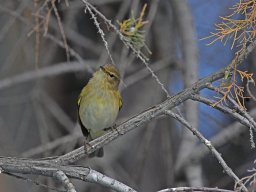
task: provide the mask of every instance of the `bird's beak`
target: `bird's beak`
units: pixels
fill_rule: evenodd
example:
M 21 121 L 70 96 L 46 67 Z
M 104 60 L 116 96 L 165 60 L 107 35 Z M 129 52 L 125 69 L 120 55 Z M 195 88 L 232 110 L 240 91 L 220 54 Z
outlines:
M 100 66 L 100 68 L 103 72 L 107 73 L 106 69 L 102 66 Z

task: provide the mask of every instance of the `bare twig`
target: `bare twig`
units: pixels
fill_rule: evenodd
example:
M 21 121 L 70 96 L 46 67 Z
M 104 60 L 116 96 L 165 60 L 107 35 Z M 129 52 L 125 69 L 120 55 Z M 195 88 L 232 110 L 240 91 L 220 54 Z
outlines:
M 13 18 L 9 18 L 9 19 L 4 26 L 1 27 L 0 36 L 0 43 L 6 35 L 14 23 L 15 23 L 16 17 L 11 17 Z M 19 14 L 26 8 L 27 4 L 29 1 L 30 0 L 25 0 L 21 2 L 18 7 L 15 11 L 18 15 Z M 3 9 L 0 5 L 0 10 L 2 11 L 6 9 L 4 7 Z
M 23 73 L 24 74 L 17 75 L 13 77 L 9 77 L 5 79 L 0 80 L 0 90 L 6 88 L 22 83 L 24 83 L 32 80 L 37 79 L 54 76 L 59 75 L 66 73 L 75 72 L 79 72 L 88 69 L 86 64 L 91 65 L 95 62 L 93 61 L 89 61 L 87 60 L 82 63 L 74 62 L 67 63 L 63 63 L 56 65 L 51 66 L 42 68 L 40 69 L 27 72 Z
M 42 98 L 42 102 L 44 105 L 49 111 L 57 120 L 64 128 L 64 129 L 70 133 L 72 133 L 74 130 L 75 124 L 70 118 L 58 104 L 53 98 L 46 93 L 42 91 L 38 91 L 41 93 L 39 93 Z
M 180 115 L 176 114 L 169 110 L 166 110 L 165 113 L 170 116 L 176 119 L 183 125 L 189 129 L 193 134 L 197 136 L 197 137 L 202 143 L 206 145 L 206 146 L 212 153 L 216 158 L 223 168 L 226 173 L 232 178 L 234 179 L 234 181 L 240 185 L 244 191 L 248 191 L 247 188 L 246 188 L 238 177 L 226 163 L 219 153 L 214 147 L 209 140 L 208 140 L 196 129 L 183 118 Z
M 74 56 L 78 61 L 79 62 L 84 64 L 85 63 L 84 60 L 76 51 L 69 47 L 69 51 L 70 55 Z M 52 40 L 54 42 L 60 46 L 60 47 L 65 48 L 65 44 L 64 44 L 60 41 L 50 34 L 49 33 L 44 36 L 45 37 Z M 87 65 L 86 66 L 88 70 L 88 71 L 92 73 L 93 71 L 91 67 L 92 66 Z
M 65 49 L 66 51 L 67 61 L 70 61 L 69 47 L 67 41 L 67 40 L 63 26 L 61 20 L 59 13 L 55 4 L 55 1 L 57 0 L 51 0 L 51 4 L 54 11 L 54 13 L 57 19 L 60 31 L 64 44 Z
M 249 130 L 250 135 L 250 139 L 251 147 L 252 149 L 256 147 L 255 145 L 254 138 L 254 134 L 251 126 Z
M 67 63 L 65 62 L 50 66 L 31 71 L 26 72 L 22 74 L 15 75 L 15 76 L 0 80 L 0 90 L 3 89 L 23 83 L 24 83 L 38 79 L 45 78 L 53 76 L 61 75 L 67 73 L 86 71 L 92 72 L 94 70 L 86 66 L 93 66 L 93 64 L 97 61 L 91 60 L 84 60 L 81 62 L 71 62 Z M 148 74 L 144 69 L 140 71 L 139 71 L 133 75 L 129 76 L 124 80 L 126 84 L 127 87 L 134 84 L 134 83 L 147 76 L 148 76 Z M 176 67 L 176 65 L 174 64 L 170 65 L 168 58 L 166 61 L 165 59 L 156 63 L 151 67 L 156 71 L 163 69 L 163 68 L 168 66 L 168 65 Z
M 212 138 L 211 137 L 211 141 L 210 141 L 215 148 L 222 146 L 232 140 L 236 137 L 247 130 L 242 124 L 238 122 L 234 122 L 236 123 L 231 124 L 224 129 Z M 204 157 L 211 152 L 205 147 L 206 146 L 202 144 L 197 146 L 196 146 L 192 152 L 186 157 L 179 163 L 180 166 L 175 168 L 175 172 L 180 172 L 180 169 L 184 168 L 185 166 L 193 161 L 198 161 Z M 256 109 L 253 110 L 249 112 L 252 116 L 252 117 L 256 118 Z
M 37 69 L 39 65 L 40 49 L 40 32 L 39 15 L 39 11 L 36 11 L 35 16 L 35 65 Z M 38 0 L 34 0 L 34 9 L 37 10 L 39 5 L 39 1 Z
M 64 172 L 59 170 L 60 171 L 57 171 L 54 175 L 54 177 L 58 179 L 64 186 L 67 191 L 68 192 L 76 192 L 75 188 L 74 186 Z
M 29 23 L 26 19 L 16 12 L 4 7 L 0 5 L 0 11 L 4 12 L 16 18 L 23 23 L 27 25 L 32 27 L 31 23 Z M 66 49 L 65 44 L 50 34 L 49 33 L 43 36 L 49 39 L 50 39 L 61 47 L 65 49 Z M 82 58 L 76 51 L 69 47 L 69 51 L 70 55 L 75 57 L 79 62 L 84 63 L 84 60 Z M 88 71 L 92 73 L 93 71 L 91 67 L 89 66 L 87 66 Z M 71 36 L 72 38 L 72 35 Z
M 66 145 L 71 142 L 74 141 L 78 140 L 79 138 L 81 139 L 84 137 L 81 134 L 80 130 L 78 131 L 76 131 L 72 134 L 70 134 L 54 140 L 54 141 L 46 143 L 45 145 L 41 145 L 28 150 L 22 153 L 22 157 L 30 157 L 42 154 L 43 153 L 50 151 L 60 146 Z
M 125 78 L 124 82 L 125 82 L 126 88 L 141 80 L 146 77 L 151 73 L 146 69 L 144 68 Z M 174 68 L 178 68 L 179 65 L 178 62 L 174 62 L 169 59 L 171 58 L 167 58 L 167 59 L 160 60 L 152 64 L 151 67 L 155 72 L 157 72 L 164 69 L 165 68 L 169 67 Z
M 214 106 L 214 108 L 219 110 L 230 115 L 234 118 L 236 119 L 242 124 L 248 127 L 254 127 L 248 119 L 246 119 L 246 118 L 230 108 L 220 104 L 218 104 Z M 207 105 L 211 107 L 216 102 L 209 99 L 196 94 L 193 94 L 190 96 L 192 100 L 198 101 Z
M 215 188 L 199 187 L 178 187 L 176 188 L 172 188 L 164 189 L 156 192 L 234 192 L 236 191 L 223 189 Z
M 119 9 L 117 14 L 116 14 L 115 18 L 113 18 L 114 21 L 124 17 L 129 9 L 130 7 L 131 1 L 123 1 L 122 4 Z M 108 36 L 106 41 L 108 42 L 109 46 L 109 50 L 112 50 L 113 46 L 114 46 L 118 36 L 116 35 L 110 35 Z M 99 59 L 99 63 L 102 64 L 106 63 L 108 58 L 108 52 L 102 52 L 100 57 Z M 92 2 L 95 3 L 95 1 Z M 122 59 L 122 56 L 121 57 Z
M 110 52 L 110 50 L 109 50 L 107 41 L 105 39 L 105 35 L 103 31 L 100 27 L 100 25 L 95 15 L 90 8 L 86 2 L 87 2 L 87 0 L 83 0 L 83 1 L 86 5 L 85 13 L 87 9 L 88 10 L 93 20 L 96 27 L 97 28 L 100 35 L 102 39 L 102 41 L 103 41 L 107 52 L 112 63 L 112 64 L 116 64 L 115 63 Z
M 253 94 L 250 89 L 250 83 L 256 84 L 255 83 L 255 82 L 251 80 L 248 80 L 246 84 L 246 89 L 250 97 L 256 102 L 256 98 Z
M 47 185 L 41 183 L 35 180 L 19 175 L 11 173 L 6 173 L 6 172 L 3 174 L 8 175 L 14 177 L 18 179 L 25 180 L 23 181 L 29 182 L 44 188 L 48 190 L 51 190 L 61 192 L 66 192 L 66 191 L 51 187 Z

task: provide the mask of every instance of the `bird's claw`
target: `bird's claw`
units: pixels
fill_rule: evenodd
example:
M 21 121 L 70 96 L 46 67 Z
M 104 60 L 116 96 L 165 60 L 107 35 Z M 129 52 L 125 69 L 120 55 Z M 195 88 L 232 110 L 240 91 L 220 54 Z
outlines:
M 124 133 L 119 131 L 117 128 L 117 126 L 115 123 L 112 127 L 106 128 L 105 127 L 104 131 L 107 131 L 111 129 L 112 131 L 116 131 L 119 135 L 124 135 Z
M 92 147 L 87 141 L 84 141 L 84 150 L 85 154 L 89 155 L 89 149 L 93 148 Z

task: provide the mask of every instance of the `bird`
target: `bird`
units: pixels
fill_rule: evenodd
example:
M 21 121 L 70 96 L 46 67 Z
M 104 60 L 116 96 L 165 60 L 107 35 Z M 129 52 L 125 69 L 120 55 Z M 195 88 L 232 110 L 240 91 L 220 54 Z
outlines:
M 78 111 L 79 121 L 81 128 L 83 134 L 88 142 L 97 138 L 105 134 L 106 130 L 115 126 L 115 122 L 119 112 L 122 106 L 122 98 L 118 88 L 120 81 L 120 74 L 119 70 L 115 65 L 111 64 L 107 64 L 99 67 L 94 73 L 92 77 L 89 81 L 84 87 L 81 92 L 78 99 Z M 96 151 L 89 156 L 91 157 L 103 157 L 104 153 L 103 148 L 101 148 Z

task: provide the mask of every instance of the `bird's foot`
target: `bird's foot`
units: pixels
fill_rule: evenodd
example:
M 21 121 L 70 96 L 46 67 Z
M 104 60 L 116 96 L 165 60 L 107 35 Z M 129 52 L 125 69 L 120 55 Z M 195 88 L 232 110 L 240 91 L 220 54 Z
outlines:
M 87 141 L 84 141 L 84 150 L 85 154 L 89 155 L 89 151 L 92 147 L 93 148 Z
M 119 135 L 124 135 L 124 133 L 119 131 L 117 128 L 117 126 L 115 123 L 112 127 L 106 128 L 105 127 L 104 131 L 107 131 L 111 129 L 112 131 L 116 131 Z

